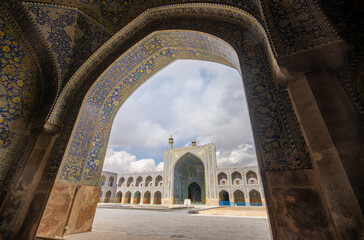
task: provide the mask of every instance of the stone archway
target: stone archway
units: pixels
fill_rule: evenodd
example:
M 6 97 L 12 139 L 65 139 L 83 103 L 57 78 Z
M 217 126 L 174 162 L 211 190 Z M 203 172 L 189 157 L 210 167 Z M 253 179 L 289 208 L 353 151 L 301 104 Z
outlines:
M 233 195 L 234 197 L 234 205 L 237 206 L 246 206 L 245 198 L 244 193 L 240 190 L 236 190 Z
M 148 191 L 147 190 L 144 194 L 143 199 L 143 204 L 150 204 L 151 202 L 151 193 Z
M 261 195 L 258 191 L 254 190 L 251 190 L 249 193 L 250 205 L 253 206 L 262 206 L 262 202 Z
M 154 194 L 153 199 L 153 204 L 158 205 L 162 204 L 161 203 L 161 198 L 162 196 L 160 191 L 156 191 Z
M 230 202 L 229 193 L 227 191 L 223 190 L 219 192 L 219 205 L 222 206 L 230 206 Z
M 187 153 L 179 159 L 175 165 L 174 169 L 173 182 L 173 204 L 183 204 L 185 199 L 191 199 L 192 202 L 201 204 L 205 204 L 205 168 L 203 163 L 195 154 Z
M 188 186 L 188 197 L 186 198 L 190 199 L 192 204 L 200 204 L 202 203 L 201 192 L 201 188 L 195 181 Z
M 101 100 L 100 88 L 106 91 L 113 87 L 98 88 L 106 83 L 95 82 L 96 78 L 108 67 L 113 68 L 111 64 L 132 45 L 154 31 L 168 29 L 184 29 L 204 32 L 203 36 L 213 35 L 225 40 L 237 52 L 240 62 L 237 67 L 242 73 L 247 95 L 253 126 L 253 130 L 257 145 L 258 159 L 263 180 L 271 177 L 276 179 L 275 173 L 279 171 L 287 171 L 304 177 L 315 176 L 291 106 L 287 91 L 281 91 L 274 80 L 279 72 L 270 47 L 268 43 L 268 38 L 263 26 L 256 19 L 246 12 L 222 5 L 198 4 L 163 7 L 149 11 L 138 19 L 137 25 L 134 29 L 132 24 L 121 34 L 116 36 L 106 44 L 79 69 L 60 96 L 50 116 L 48 124 L 62 125 L 66 126 L 62 131 L 51 153 L 44 175 L 49 188 L 53 183 L 62 158 L 62 163 L 54 189 L 67 188 L 75 189 L 77 184 L 81 184 L 84 190 L 79 192 L 80 196 L 75 196 L 76 202 L 85 197 L 81 194 L 91 194 L 99 190 L 95 180 L 99 177 L 102 166 L 102 160 L 105 153 L 104 145 L 107 140 L 109 132 L 104 130 L 112 120 L 114 112 L 136 87 L 135 82 L 154 73 L 143 70 L 150 70 L 147 66 L 122 79 L 123 83 L 120 89 L 125 90 L 122 97 L 111 103 L 111 98 Z M 315 198 L 316 212 L 320 213 L 324 223 L 309 221 L 313 225 L 322 224 L 322 236 L 329 236 L 328 218 L 321 201 L 319 185 L 307 186 L 307 194 Z M 269 205 L 270 213 L 274 216 L 281 216 L 280 220 L 284 222 L 291 221 L 277 211 L 279 206 Z M 276 192 L 273 194 L 267 194 L 267 201 L 278 203 L 284 197 Z M 171 17 L 162 26 L 158 27 L 161 15 Z M 301 189 L 290 186 L 293 193 L 298 197 L 303 194 Z M 275 236 L 285 236 L 286 232 L 295 232 L 297 226 L 283 233 L 275 231 Z M 69 213 L 77 218 L 82 212 L 76 210 Z M 39 202 L 39 206 L 43 206 L 47 198 L 33 200 Z M 82 104 L 82 100 L 86 95 L 91 104 Z M 305 234 L 305 226 L 303 223 L 299 228 L 300 233 Z M 287 209 L 294 215 L 299 214 L 298 210 Z M 277 223 L 272 221 L 273 229 L 278 229 Z M 225 58 L 223 62 L 228 65 L 232 63 Z M 98 89 L 91 89 L 90 86 L 95 83 Z M 175 60 L 172 55 L 166 55 L 171 61 Z M 88 115 L 86 111 L 95 112 L 95 115 Z M 49 202 L 49 208 L 58 206 Z M 74 229 L 70 226 L 67 233 L 71 233 Z M 80 137 L 79 132 L 85 132 L 85 136 Z M 141 32 L 139 26 L 145 26 Z M 94 202 L 89 201 L 90 208 Z M 78 115 L 80 120 L 75 123 Z M 121 92 L 114 89 L 116 94 Z M 79 108 L 83 105 L 79 114 Z
M 131 202 L 131 192 L 129 191 L 125 193 L 124 202 L 126 204 L 130 204 Z

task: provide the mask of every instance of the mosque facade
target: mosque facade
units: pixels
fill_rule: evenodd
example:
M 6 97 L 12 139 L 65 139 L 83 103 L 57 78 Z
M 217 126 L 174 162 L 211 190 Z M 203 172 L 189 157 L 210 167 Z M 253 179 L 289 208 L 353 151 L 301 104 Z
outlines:
M 71 234 L 90 231 L 99 199 L 101 174 L 111 128 L 116 113 L 128 98 L 155 73 L 179 59 L 203 60 L 224 64 L 240 72 L 246 95 L 256 149 L 260 176 L 263 183 L 273 239 L 363 239 L 364 233 L 364 160 L 363 156 L 364 136 L 364 9 L 361 1 L 321 0 L 140 0 L 80 0 L 76 1 L 54 0 L 1 0 L 0 9 L 0 239 L 19 239 L 32 240 L 35 236 L 52 239 Z M 206 204 L 217 199 L 217 192 L 212 192 L 206 187 Z M 183 194 L 173 196 L 170 191 L 164 201 L 179 201 Z M 205 186 L 217 180 L 205 175 Z M 186 172 L 180 171 L 182 181 Z M 164 179 L 163 195 L 167 184 Z
M 246 206 L 263 206 L 265 202 L 261 180 L 259 176 L 257 167 L 253 166 L 217 167 L 216 148 L 213 143 L 198 146 L 194 140 L 191 147 L 173 148 L 173 138 L 169 138 L 169 148 L 164 151 L 164 171 L 156 172 L 126 173 L 115 173 L 107 171 L 103 171 L 101 177 L 101 188 L 99 202 L 109 203 L 111 202 L 125 204 L 149 204 L 176 205 L 186 204 L 188 200 L 193 205 L 210 205 L 214 206 L 221 205 Z

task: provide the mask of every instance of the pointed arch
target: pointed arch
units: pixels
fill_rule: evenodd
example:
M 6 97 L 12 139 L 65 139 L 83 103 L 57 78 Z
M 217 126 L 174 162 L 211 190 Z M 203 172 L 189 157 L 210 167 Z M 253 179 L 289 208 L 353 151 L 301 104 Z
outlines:
M 227 179 L 227 174 L 223 172 L 221 172 L 219 173 L 217 179 L 218 177 L 218 185 L 227 185 L 228 177 Z
M 234 205 L 237 206 L 246 206 L 245 198 L 244 193 L 240 190 L 236 190 L 233 195 L 234 197 Z
M 121 177 L 118 182 L 118 187 L 122 187 L 125 181 L 125 178 L 123 177 Z
M 148 176 L 145 181 L 145 187 L 152 187 L 153 178 L 150 176 Z
M 233 185 L 240 185 L 242 182 L 242 174 L 240 172 L 236 171 L 235 171 L 231 174 L 232 184 Z
M 219 205 L 222 206 L 230 206 L 230 200 L 229 193 L 227 191 L 223 190 L 222 189 L 219 193 Z
M 117 203 L 121 203 L 122 197 L 122 193 L 123 192 L 119 191 L 116 196 L 115 202 Z
M 134 180 L 133 177 L 129 177 L 127 181 L 127 187 L 131 187 L 131 185 L 132 185 Z
M 150 204 L 151 200 L 151 195 L 150 191 L 146 191 L 144 194 L 143 199 L 143 204 Z
M 153 204 L 160 205 L 161 203 L 161 196 L 162 196 L 160 191 L 157 191 L 154 193 Z
M 249 192 L 250 204 L 252 206 L 262 206 L 262 201 L 260 192 L 259 192 L 256 190 L 252 190 Z

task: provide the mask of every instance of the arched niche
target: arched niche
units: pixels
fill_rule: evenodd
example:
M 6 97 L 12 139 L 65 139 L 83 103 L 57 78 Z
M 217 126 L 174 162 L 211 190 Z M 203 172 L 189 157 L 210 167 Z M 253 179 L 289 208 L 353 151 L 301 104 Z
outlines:
M 132 187 L 133 185 L 133 181 L 134 181 L 133 177 L 129 177 L 127 181 L 127 187 Z
M 230 206 L 230 200 L 229 193 L 227 191 L 223 190 L 222 189 L 219 193 L 219 205 L 222 206 Z
M 123 177 L 121 177 L 118 182 L 118 187 L 122 187 L 123 183 L 124 185 L 125 179 L 124 177 Z
M 121 203 L 122 197 L 122 193 L 123 192 L 119 191 L 116 196 L 116 198 L 115 202 L 117 203 Z
M 131 202 L 131 192 L 129 191 L 125 193 L 124 202 L 126 204 L 130 204 Z
M 114 177 L 112 176 L 110 177 L 109 178 L 108 185 L 109 187 L 113 187 L 114 183 Z
M 140 175 L 136 180 L 136 187 L 142 187 L 142 185 L 141 185 L 143 181 L 143 179 Z
M 153 178 L 150 176 L 148 176 L 145 181 L 145 187 L 151 187 L 152 185 Z
M 227 185 L 227 174 L 223 173 L 225 172 L 220 172 L 218 175 L 218 185 Z
M 150 191 L 146 191 L 143 196 L 143 204 L 150 204 L 151 202 L 151 195 Z
M 141 198 L 141 193 L 138 191 L 137 190 L 134 194 L 133 203 L 136 204 L 140 204 Z
M 205 204 L 205 168 L 203 162 L 195 154 L 187 153 L 180 158 L 176 163 L 174 167 L 173 178 L 173 204 L 183 204 L 185 199 L 190 199 L 193 204 Z

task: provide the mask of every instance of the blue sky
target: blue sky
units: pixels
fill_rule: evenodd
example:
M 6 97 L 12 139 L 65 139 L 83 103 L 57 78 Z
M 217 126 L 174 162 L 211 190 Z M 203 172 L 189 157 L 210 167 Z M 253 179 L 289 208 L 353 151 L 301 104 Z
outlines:
M 246 101 L 240 74 L 234 69 L 220 64 L 202 61 L 188 60 L 179 60 L 169 65 L 138 88 L 127 101 L 123 104 L 114 120 L 104 165 L 105 170 L 121 172 L 134 172 L 163 170 L 163 159 L 164 151 L 168 146 L 168 138 L 172 133 L 174 140 L 174 147 L 182 147 L 191 145 L 191 141 L 195 138 L 198 144 L 215 143 L 217 151 L 218 166 L 256 165 L 256 160 L 254 144 Z

